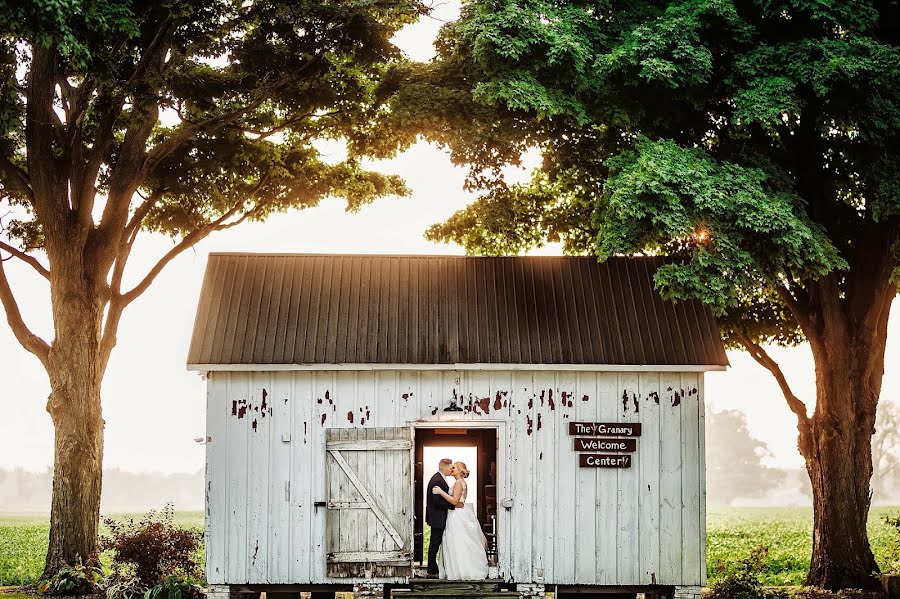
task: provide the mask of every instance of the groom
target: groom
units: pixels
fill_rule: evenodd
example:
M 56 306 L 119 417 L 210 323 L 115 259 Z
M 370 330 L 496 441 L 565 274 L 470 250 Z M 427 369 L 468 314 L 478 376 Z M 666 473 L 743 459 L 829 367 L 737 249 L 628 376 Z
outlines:
M 449 494 L 449 487 L 444 477 L 450 476 L 452 469 L 452 461 L 446 458 L 440 460 L 439 471 L 434 474 L 426 487 L 426 522 L 431 528 L 431 533 L 428 557 L 427 574 L 429 578 L 436 578 L 439 572 L 436 559 L 442 540 L 446 524 L 448 511 L 457 507 L 449 502 L 439 495 L 432 494 L 431 489 L 436 485 Z

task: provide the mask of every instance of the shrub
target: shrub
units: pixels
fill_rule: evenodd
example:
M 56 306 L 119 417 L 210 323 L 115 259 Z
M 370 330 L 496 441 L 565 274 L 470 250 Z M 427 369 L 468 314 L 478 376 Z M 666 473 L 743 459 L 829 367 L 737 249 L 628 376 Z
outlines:
M 203 591 L 199 586 L 188 581 L 181 577 L 175 576 L 166 576 L 159 584 L 155 585 L 146 591 L 144 595 L 144 599 L 197 599 L 202 595 Z
M 101 549 L 112 551 L 112 563 L 114 575 L 123 582 L 130 575 L 136 577 L 140 585 L 149 588 L 162 583 L 165 577 L 176 576 L 192 579 L 200 576 L 202 571 L 197 559 L 197 552 L 202 539 L 201 532 L 180 527 L 174 524 L 174 508 L 170 502 L 160 513 L 152 510 L 137 523 L 132 519 L 118 521 L 108 518 L 103 521 L 111 532 L 101 539 Z
M 707 599 L 786 599 L 787 595 L 784 591 L 769 589 L 762 585 L 760 577 L 769 565 L 768 546 L 759 545 L 745 558 L 737 563 L 734 567 L 725 572 L 723 577 L 713 584 Z
M 891 574 L 896 574 L 900 573 L 900 516 L 894 517 L 887 515 L 883 517 L 883 521 L 891 531 L 891 538 L 885 552 L 885 556 L 884 573 Z
M 138 577 L 134 575 L 130 575 L 120 572 L 111 576 L 107 581 L 106 594 L 107 599 L 142 599 L 148 588 L 143 585 Z
M 58 572 L 50 578 L 39 582 L 38 587 L 38 593 L 45 594 L 63 595 L 70 594 L 85 594 L 97 591 L 103 579 L 103 574 L 100 569 L 92 565 L 85 565 L 80 562 L 73 566 L 65 566 Z

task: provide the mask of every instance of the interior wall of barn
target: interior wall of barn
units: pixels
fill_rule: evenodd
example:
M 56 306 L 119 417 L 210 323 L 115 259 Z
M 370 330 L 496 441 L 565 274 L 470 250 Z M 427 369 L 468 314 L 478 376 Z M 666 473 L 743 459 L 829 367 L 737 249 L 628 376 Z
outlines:
M 208 379 L 207 414 L 206 541 L 208 582 L 223 584 L 337 583 L 325 576 L 325 509 L 313 504 L 325 500 L 325 428 L 404 426 L 446 420 L 498 425 L 501 431 L 498 471 L 498 501 L 512 498 L 512 509 L 498 508 L 501 577 L 509 581 L 594 585 L 696 585 L 705 583 L 705 512 L 702 372 L 458 371 L 327 371 L 213 372 Z M 567 424 L 574 421 L 641 422 L 642 431 L 631 469 L 580 469 Z M 464 411 L 444 412 L 454 396 Z

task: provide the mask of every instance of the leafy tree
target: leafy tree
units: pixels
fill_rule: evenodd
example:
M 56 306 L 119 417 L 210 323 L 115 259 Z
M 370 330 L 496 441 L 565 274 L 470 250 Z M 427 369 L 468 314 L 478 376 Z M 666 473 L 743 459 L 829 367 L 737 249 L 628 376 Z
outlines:
M 1 262 L 0 299 L 16 339 L 44 365 L 52 385 L 47 407 L 55 427 L 54 477 L 50 537 L 45 576 L 96 553 L 103 445 L 100 387 L 124 309 L 139 297 L 173 258 L 212 233 L 283 210 L 313 206 L 326 196 L 345 197 L 350 211 L 381 196 L 406 193 L 401 180 L 362 169 L 356 156 L 335 164 L 322 160 L 315 140 L 348 138 L 370 118 L 375 83 L 398 52 L 389 40 L 395 31 L 425 10 L 417 1 L 187 0 L 152 2 L 121 0 L 36 0 L 29 2 L 0 1 L 0 202 L 10 207 L 0 244 L 6 259 L 20 259 L 48 281 L 55 338 L 48 341 L 33 333 L 24 321 Z M 143 231 L 171 236 L 173 247 L 142 277 L 126 268 L 133 245 Z M 127 289 L 122 281 L 135 278 L 137 285 Z
M 745 414 L 737 410 L 707 410 L 706 417 L 707 436 L 706 441 L 707 502 L 711 504 L 730 505 L 735 499 L 742 498 L 762 497 L 780 485 L 786 477 L 786 473 L 782 470 L 764 465 L 762 459 L 772 455 L 765 443 L 753 437 L 747 428 L 747 419 Z
M 668 254 L 673 260 L 655 273 L 655 284 L 666 299 L 698 298 L 715 308 L 727 344 L 744 348 L 775 376 L 798 423 L 799 445 L 813 486 L 815 530 L 809 584 L 830 587 L 873 587 L 876 566 L 866 533 L 872 465 L 870 444 L 882 381 L 888 315 L 897 287 L 900 202 L 900 7 L 896 1 L 864 0 L 469 0 L 459 20 L 443 27 L 436 60 L 424 65 L 407 63 L 394 69 L 378 93 L 389 107 L 381 116 L 399 132 L 387 141 L 369 141 L 372 150 L 386 154 L 421 135 L 449 146 L 453 160 L 471 165 L 470 185 L 485 190 L 479 200 L 429 231 L 431 239 L 457 241 L 474 253 L 514 253 L 558 239 L 569 253 L 595 253 L 599 258 L 632 253 Z M 794 393 L 764 344 L 809 344 L 816 364 L 817 396 L 813 414 Z M 543 164 L 527 185 L 505 185 L 499 168 L 516 160 L 527 146 L 541 149 Z

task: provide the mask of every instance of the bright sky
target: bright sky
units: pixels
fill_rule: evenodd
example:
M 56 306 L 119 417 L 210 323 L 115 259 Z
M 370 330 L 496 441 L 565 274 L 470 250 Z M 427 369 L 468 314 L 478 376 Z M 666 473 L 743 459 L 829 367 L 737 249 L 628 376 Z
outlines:
M 208 251 L 358 253 L 461 254 L 461 247 L 431 244 L 423 239 L 425 229 L 466 205 L 474 196 L 463 191 L 464 170 L 452 166 L 445 152 L 421 143 L 399 157 L 373 166 L 405 178 L 413 192 L 411 197 L 383 199 L 355 214 L 344 214 L 342 202 L 331 200 L 312 210 L 271 217 L 265 224 L 253 223 L 221 233 L 174 260 L 145 295 L 126 310 L 103 388 L 103 407 L 106 423 L 105 466 L 134 471 L 191 472 L 203 469 L 204 449 L 192 440 L 204 434 L 204 385 L 198 374 L 185 371 L 185 361 L 199 289 Z M 4 320 L 0 322 L 0 467 L 41 470 L 53 464 L 53 427 L 44 407 L 50 388 L 39 362 L 19 346 Z M 730 352 L 731 368 L 726 372 L 707 375 L 706 400 L 720 409 L 733 408 L 747 412 L 751 432 L 770 446 L 776 465 L 800 466 L 802 462 L 796 450 L 796 423 L 771 376 L 745 354 Z M 47 339 L 52 338 L 46 281 L 12 260 L 5 263 L 27 322 Z M 395 41 L 412 59 L 427 60 L 433 53 L 431 43 L 442 22 L 457 17 L 457 3 L 437 4 L 434 15 L 398 33 Z M 814 384 L 812 362 L 806 349 L 773 349 L 796 393 L 812 407 Z M 894 302 L 882 399 L 897 401 L 900 384 L 900 302 Z M 136 248 L 130 266 L 133 277 L 145 271 L 173 243 L 165 238 L 145 236 Z M 547 247 L 541 253 L 559 253 L 559 247 Z
M 467 484 L 469 491 L 466 502 L 473 504 L 476 514 L 478 509 L 477 502 L 478 474 L 477 469 L 477 447 L 448 447 L 426 446 L 423 450 L 424 473 L 423 480 L 423 505 L 427 504 L 427 497 L 431 490 L 428 486 L 432 474 L 437 471 L 440 460 L 446 458 L 450 459 L 454 462 L 460 461 L 464 463 L 471 474 L 467 479 Z M 452 493 L 453 477 L 446 477 Z

